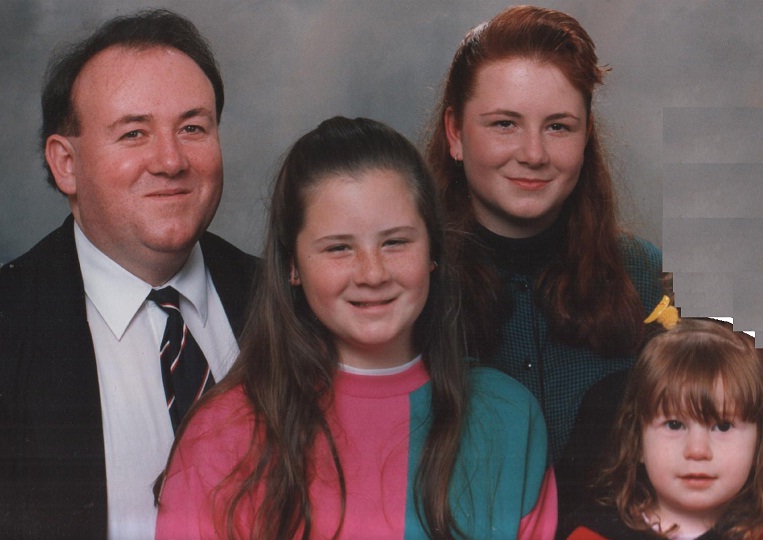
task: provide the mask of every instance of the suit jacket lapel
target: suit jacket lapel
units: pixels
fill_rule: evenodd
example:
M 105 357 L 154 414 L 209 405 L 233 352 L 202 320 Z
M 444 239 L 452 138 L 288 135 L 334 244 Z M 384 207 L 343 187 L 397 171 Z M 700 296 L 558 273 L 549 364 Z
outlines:
M 232 329 L 234 336 L 239 339 L 246 321 L 247 309 L 251 295 L 252 283 L 256 280 L 257 258 L 242 252 L 227 242 L 208 232 L 202 236 L 200 242 L 206 266 L 209 270 L 217 292 L 220 298 Z

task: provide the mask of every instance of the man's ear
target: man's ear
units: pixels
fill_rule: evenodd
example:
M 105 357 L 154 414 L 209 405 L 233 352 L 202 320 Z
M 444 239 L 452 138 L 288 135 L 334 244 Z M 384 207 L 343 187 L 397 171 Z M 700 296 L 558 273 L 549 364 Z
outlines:
M 75 155 L 75 149 L 68 137 L 57 134 L 53 134 L 47 138 L 45 148 L 45 157 L 58 187 L 65 195 L 72 196 L 76 194 L 76 177 L 74 169 Z
M 448 107 L 444 114 L 444 120 L 445 132 L 449 145 L 450 154 L 453 159 L 457 161 L 463 161 L 463 152 L 461 140 L 461 131 L 454 111 L 452 107 Z

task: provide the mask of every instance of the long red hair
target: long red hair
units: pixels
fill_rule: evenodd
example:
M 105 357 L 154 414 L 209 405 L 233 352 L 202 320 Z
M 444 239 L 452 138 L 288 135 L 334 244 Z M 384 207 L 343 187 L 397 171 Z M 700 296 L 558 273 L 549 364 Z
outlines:
M 562 12 L 530 6 L 515 6 L 471 30 L 462 41 L 452 61 L 427 145 L 427 158 L 436 176 L 448 218 L 453 244 L 456 250 L 470 327 L 467 333 L 470 354 L 489 355 L 497 343 L 498 327 L 496 303 L 501 301 L 496 270 L 488 264 L 474 235 L 477 223 L 470 201 L 468 182 L 463 168 L 451 158 L 445 126 L 445 111 L 452 110 L 457 123 L 462 123 L 464 105 L 472 98 L 480 69 L 491 63 L 517 57 L 526 57 L 557 67 L 583 96 L 588 114 L 588 139 L 584 152 L 584 161 L 576 187 L 565 203 L 562 218 L 564 222 L 564 247 L 556 263 L 544 269 L 536 286 L 536 300 L 547 316 L 554 338 L 570 345 L 586 346 L 605 356 L 633 354 L 642 342 L 644 310 L 638 294 L 625 269 L 623 254 L 623 236 L 617 222 L 617 206 L 610 173 L 600 143 L 591 106 L 595 86 L 601 84 L 606 68 L 599 67 L 592 39 L 574 18 Z

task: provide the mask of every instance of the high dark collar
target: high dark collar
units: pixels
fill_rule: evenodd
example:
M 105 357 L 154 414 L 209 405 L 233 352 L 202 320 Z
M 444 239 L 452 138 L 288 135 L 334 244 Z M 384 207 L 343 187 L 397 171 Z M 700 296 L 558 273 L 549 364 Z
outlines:
M 550 264 L 560 259 L 563 247 L 565 226 L 562 219 L 557 219 L 549 228 L 532 237 L 524 238 L 512 238 L 499 235 L 478 224 L 476 233 L 479 239 L 487 249 L 487 252 L 500 271 L 528 275 L 534 275 Z

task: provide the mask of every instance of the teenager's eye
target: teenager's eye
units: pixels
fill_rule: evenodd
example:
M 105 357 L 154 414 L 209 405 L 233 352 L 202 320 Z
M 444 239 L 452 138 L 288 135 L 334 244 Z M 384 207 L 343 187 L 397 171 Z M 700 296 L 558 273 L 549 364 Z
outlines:
M 554 123 L 549 126 L 550 131 L 568 131 L 571 129 L 566 124 L 558 123 Z
M 349 246 L 348 246 L 344 244 L 339 244 L 335 245 L 327 246 L 326 251 L 332 253 L 336 252 L 341 252 L 345 251 L 349 249 Z
M 716 424 L 715 429 L 716 429 L 721 432 L 727 432 L 733 427 L 733 423 L 728 421 L 723 421 Z
M 501 128 L 509 128 L 515 125 L 514 121 L 508 120 L 498 120 L 493 123 L 494 126 Z
M 684 425 L 681 421 L 673 419 L 669 420 L 668 419 L 665 423 L 666 427 L 671 430 L 678 430 L 683 429 Z

